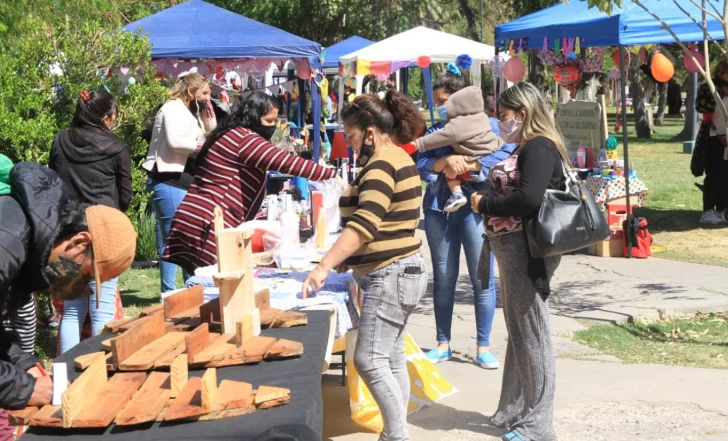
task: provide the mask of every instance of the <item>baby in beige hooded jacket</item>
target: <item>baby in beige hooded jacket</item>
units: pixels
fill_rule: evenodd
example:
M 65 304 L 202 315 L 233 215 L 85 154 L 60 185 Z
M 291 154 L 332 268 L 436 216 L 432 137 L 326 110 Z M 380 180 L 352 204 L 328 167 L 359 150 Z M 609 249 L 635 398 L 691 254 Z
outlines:
M 485 111 L 484 102 L 480 88 L 473 86 L 469 86 L 451 95 L 446 103 L 448 120 L 443 130 L 432 133 L 416 140 L 416 145 L 419 151 L 423 152 L 446 146 L 451 146 L 456 154 L 463 155 L 470 160 L 475 160 L 495 152 L 501 148 L 503 143 L 493 132 L 487 115 Z M 453 179 L 447 179 L 448 185 L 454 197 L 453 204 L 449 199 L 444 211 L 453 212 L 463 206 L 468 201 L 462 195 L 461 180 L 474 180 L 468 172 Z M 455 203 L 456 198 L 459 202 Z

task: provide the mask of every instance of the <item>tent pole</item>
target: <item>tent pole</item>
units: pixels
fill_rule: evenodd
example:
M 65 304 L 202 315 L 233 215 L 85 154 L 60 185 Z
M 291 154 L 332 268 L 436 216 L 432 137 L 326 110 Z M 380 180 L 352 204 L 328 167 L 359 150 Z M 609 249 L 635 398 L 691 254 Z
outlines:
M 286 110 L 286 117 L 288 120 L 289 114 L 290 116 L 291 99 L 291 95 L 289 92 L 287 95 L 285 110 Z M 288 69 L 287 74 L 287 81 L 291 81 L 295 79 L 295 69 Z
M 422 68 L 422 71 L 426 96 L 431 120 L 431 125 L 434 125 L 434 109 L 433 94 L 431 78 L 431 73 L 430 66 L 426 66 L 428 67 Z
M 310 90 L 312 106 L 312 119 L 313 127 L 312 131 L 313 137 L 313 160 L 316 164 L 320 163 L 321 131 L 321 117 L 322 109 L 320 91 L 318 86 L 315 81 L 315 77 L 313 75 L 310 80 Z
M 498 89 L 499 89 L 500 82 L 496 79 L 495 78 L 494 84 L 495 88 L 494 92 L 495 94 L 496 108 L 496 118 L 500 120 L 499 105 L 499 96 L 500 94 Z M 499 48 L 497 45 L 495 48 L 495 57 L 494 55 L 495 60 L 494 63 L 495 63 L 499 62 L 497 61 L 499 53 Z M 493 70 L 491 67 L 491 74 L 493 74 Z
M 625 237 L 625 242 L 628 252 L 628 258 L 632 258 L 632 241 L 630 223 L 632 217 L 631 212 L 630 187 L 629 183 L 630 177 L 629 175 L 630 169 L 628 147 L 628 137 L 626 93 L 627 82 L 626 73 L 626 67 L 624 62 L 626 51 L 624 47 L 620 44 L 619 48 L 620 54 L 620 70 L 621 80 L 620 85 L 621 89 L 622 119 L 623 141 L 624 153 L 624 173 L 626 198 L 627 224 L 628 228 L 624 231 Z

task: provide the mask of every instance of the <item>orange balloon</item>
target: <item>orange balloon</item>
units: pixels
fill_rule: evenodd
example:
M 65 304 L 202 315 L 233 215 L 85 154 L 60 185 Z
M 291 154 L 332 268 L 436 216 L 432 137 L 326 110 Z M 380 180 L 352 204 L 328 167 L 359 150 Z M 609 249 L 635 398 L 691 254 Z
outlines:
M 653 78 L 657 81 L 663 83 L 669 81 L 674 75 L 674 66 L 666 56 L 661 53 L 656 53 L 652 59 L 651 70 Z

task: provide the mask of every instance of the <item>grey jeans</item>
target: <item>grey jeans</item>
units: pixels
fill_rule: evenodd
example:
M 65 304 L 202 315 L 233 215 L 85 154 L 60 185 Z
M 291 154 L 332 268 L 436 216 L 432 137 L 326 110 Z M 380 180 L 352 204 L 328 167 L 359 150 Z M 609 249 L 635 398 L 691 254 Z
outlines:
M 357 281 L 363 297 L 354 360 L 355 367 L 377 403 L 383 419 L 384 429 L 381 438 L 391 441 L 409 441 L 406 417 L 410 391 L 410 385 L 404 350 L 405 326 L 409 317 L 426 291 L 428 278 L 426 267 L 422 252 L 413 255 L 399 260 L 381 269 L 360 277 Z

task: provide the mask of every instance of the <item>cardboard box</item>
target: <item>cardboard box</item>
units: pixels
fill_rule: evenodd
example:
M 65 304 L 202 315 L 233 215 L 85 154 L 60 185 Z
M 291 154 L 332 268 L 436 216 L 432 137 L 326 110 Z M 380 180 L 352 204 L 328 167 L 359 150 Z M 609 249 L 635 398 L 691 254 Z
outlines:
M 624 257 L 624 250 L 623 231 L 619 230 L 620 231 L 612 231 L 609 238 L 592 245 L 588 249 L 588 254 L 600 257 Z
M 607 213 L 607 221 L 609 226 L 611 230 L 623 230 L 623 222 L 627 220 L 627 209 L 626 205 L 610 203 L 611 204 L 607 204 L 607 208 L 605 212 Z M 632 207 L 630 207 L 630 212 L 632 212 Z

